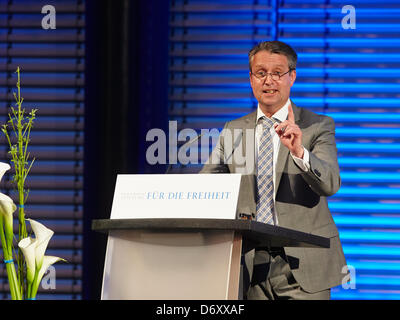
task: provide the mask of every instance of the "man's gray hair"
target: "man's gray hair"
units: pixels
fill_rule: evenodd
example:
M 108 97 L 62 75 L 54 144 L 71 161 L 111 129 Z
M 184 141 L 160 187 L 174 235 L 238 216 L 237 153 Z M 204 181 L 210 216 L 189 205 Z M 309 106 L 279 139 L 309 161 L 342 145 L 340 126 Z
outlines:
M 297 55 L 295 51 L 292 47 L 285 43 L 280 41 L 265 41 L 257 44 L 250 50 L 248 55 L 249 59 L 249 67 L 250 73 L 252 70 L 252 63 L 254 55 L 260 51 L 267 51 L 271 53 L 277 54 L 281 54 L 286 56 L 290 70 L 295 70 L 297 63 Z

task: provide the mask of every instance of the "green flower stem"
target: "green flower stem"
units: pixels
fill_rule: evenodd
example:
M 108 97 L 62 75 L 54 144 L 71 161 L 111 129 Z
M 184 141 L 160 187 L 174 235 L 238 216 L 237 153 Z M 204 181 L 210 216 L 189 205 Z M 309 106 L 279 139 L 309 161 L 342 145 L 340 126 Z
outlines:
M 33 281 L 32 283 L 28 283 L 28 284 L 26 292 L 26 299 L 31 299 L 35 297 L 32 297 L 32 293 Z
M 21 98 L 20 89 L 20 70 L 18 66 L 17 71 L 17 85 L 18 95 L 14 97 L 16 98 L 16 103 L 18 107 L 16 114 L 17 122 L 17 129 L 18 133 L 17 137 L 18 141 L 18 152 L 17 163 L 14 163 L 16 167 L 17 183 L 19 198 L 19 213 L 18 217 L 19 221 L 19 241 L 27 236 L 24 209 L 23 205 L 25 204 L 24 189 L 24 185 L 27 174 L 25 166 L 27 160 L 26 155 L 27 146 L 29 141 L 29 137 L 31 126 L 33 119 L 29 119 L 28 125 L 23 124 L 24 116 L 24 110 L 21 109 L 23 98 Z M 25 134 L 28 128 L 28 138 Z M 22 132 L 24 126 L 25 128 L 24 133 Z
M 17 278 L 15 267 L 13 262 L 6 263 L 7 274 L 9 282 L 11 296 L 12 300 L 21 300 L 21 293 L 19 288 L 19 284 Z M 3 216 L 0 219 L 0 236 L 3 252 L 3 256 L 4 260 L 13 260 L 12 249 L 12 242 L 7 244 L 4 231 Z
M 28 160 L 29 154 L 27 151 L 28 144 L 30 140 L 30 134 L 34 119 L 36 110 L 32 110 L 28 117 L 24 116 L 25 111 L 22 107 L 23 99 L 21 96 L 20 75 L 20 68 L 18 67 L 16 71 L 17 75 L 17 93 L 14 93 L 17 108 L 11 107 L 11 112 L 9 115 L 9 120 L 7 125 L 3 125 L 2 130 L 6 137 L 10 148 L 10 152 L 15 169 L 15 175 L 13 180 L 16 184 L 18 195 L 19 208 L 18 213 L 18 220 L 19 224 L 18 231 L 18 241 L 27 237 L 24 206 L 27 200 L 28 192 L 25 188 L 25 181 L 33 163 L 32 160 L 29 166 Z M 26 278 L 26 264 L 21 250 L 18 250 L 17 257 L 16 257 L 18 268 L 18 279 L 20 286 L 22 296 L 26 299 L 27 286 L 28 286 Z M 16 144 L 12 144 L 8 131 L 8 125 L 9 125 L 11 127 L 16 139 Z
M 6 268 L 8 276 L 10 287 L 10 289 L 12 300 L 22 300 L 21 292 L 20 292 L 18 283 L 17 278 L 17 276 L 15 268 L 14 263 L 6 263 Z
M 40 286 L 40 280 L 42 279 L 38 279 L 38 275 L 39 271 L 37 267 L 35 269 L 35 274 L 34 279 L 30 287 L 31 287 L 31 290 L 29 291 L 28 292 L 29 295 L 27 296 L 30 298 L 35 298 L 38 290 L 39 284 Z
M 6 138 L 10 148 L 11 161 L 14 165 L 15 173 L 13 180 L 18 193 L 18 200 L 19 204 L 18 211 L 18 222 L 19 222 L 17 242 L 27 237 L 24 206 L 27 201 L 29 190 L 25 190 L 25 181 L 35 159 L 29 160 L 28 145 L 30 141 L 30 135 L 36 115 L 37 109 L 34 109 L 25 117 L 25 110 L 21 107 L 24 100 L 21 96 L 20 68 L 18 67 L 15 73 L 17 73 L 17 92 L 14 92 L 14 97 L 16 102 L 15 107 L 11 106 L 11 110 L 8 116 L 7 124 L 2 125 L 1 129 Z M 28 288 L 29 284 L 26 275 L 26 265 L 22 251 L 18 249 L 16 255 L 16 260 L 18 268 L 18 291 L 20 297 L 28 298 Z M 11 271 L 12 267 L 7 266 L 11 273 L 16 271 Z M 32 291 L 33 284 L 31 284 L 29 290 Z M 13 134 L 13 139 L 9 136 Z

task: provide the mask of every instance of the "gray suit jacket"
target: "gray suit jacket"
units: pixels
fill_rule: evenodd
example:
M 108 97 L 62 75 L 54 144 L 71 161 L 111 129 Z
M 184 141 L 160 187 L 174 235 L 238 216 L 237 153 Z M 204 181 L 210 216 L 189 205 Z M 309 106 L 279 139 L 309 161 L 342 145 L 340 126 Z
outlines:
M 279 226 L 330 238 L 330 248 L 284 248 L 285 252 L 288 257 L 293 275 L 304 291 L 312 293 L 324 290 L 341 284 L 345 274 L 341 272 L 346 263 L 339 237 L 338 231 L 328 207 L 326 197 L 333 195 L 338 191 L 341 183 L 337 158 L 337 150 L 335 140 L 335 127 L 333 119 L 296 106 L 292 103 L 296 123 L 302 130 L 302 144 L 310 153 L 310 170 L 306 172 L 302 171 L 295 163 L 286 147 L 281 144 L 275 169 L 276 180 L 275 185 L 275 206 Z M 241 136 L 236 133 L 239 138 L 234 138 L 232 143 L 227 144 L 225 134 L 221 133 L 219 140 L 210 157 L 209 161 L 203 167 L 200 173 L 218 173 L 222 172 L 237 173 L 246 173 L 242 178 L 242 182 L 238 205 L 238 213 L 256 213 L 256 178 L 254 171 L 250 172 L 244 171 L 244 164 L 235 160 L 244 158 L 235 154 L 240 152 L 244 154 L 247 148 L 247 156 L 245 161 L 254 161 L 254 156 L 249 156 L 254 150 L 254 135 L 256 123 L 256 111 L 241 118 L 226 123 L 224 132 L 242 131 Z M 251 278 L 252 265 L 248 266 Z M 251 263 L 252 259 L 247 256 L 246 261 Z M 251 141 L 252 147 L 247 146 Z M 215 163 L 217 158 L 220 163 Z M 247 166 L 253 169 L 255 166 Z

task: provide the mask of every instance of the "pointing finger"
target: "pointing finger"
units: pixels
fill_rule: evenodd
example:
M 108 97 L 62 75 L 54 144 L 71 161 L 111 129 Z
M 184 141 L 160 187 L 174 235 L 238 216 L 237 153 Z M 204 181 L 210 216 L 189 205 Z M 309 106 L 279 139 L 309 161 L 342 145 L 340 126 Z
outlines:
M 288 121 L 294 123 L 295 121 L 293 110 L 293 109 L 291 105 L 292 104 L 289 104 L 288 109 Z

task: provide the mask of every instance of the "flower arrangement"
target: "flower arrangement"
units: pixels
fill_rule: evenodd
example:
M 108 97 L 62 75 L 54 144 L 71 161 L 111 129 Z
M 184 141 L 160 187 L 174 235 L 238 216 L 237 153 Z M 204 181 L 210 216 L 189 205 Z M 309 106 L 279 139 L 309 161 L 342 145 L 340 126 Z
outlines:
M 46 248 L 54 232 L 35 220 L 25 218 L 25 205 L 30 191 L 25 189 L 25 182 L 34 160 L 29 160 L 28 146 L 30 139 L 30 134 L 36 115 L 37 109 L 32 109 L 28 116 L 25 116 L 25 109 L 22 109 L 23 99 L 20 92 L 20 70 L 18 66 L 16 71 L 18 79 L 17 82 L 17 93 L 14 92 L 14 97 L 16 101 L 16 108 L 12 107 L 8 122 L 0 128 L 5 135 L 9 145 L 11 157 L 11 161 L 15 169 L 15 174 L 13 178 L 13 182 L 16 186 L 18 194 L 18 237 L 16 238 L 18 246 L 15 252 L 14 247 L 13 214 L 17 209 L 17 207 L 9 196 L 0 192 L 0 237 L 3 256 L 9 283 L 11 299 L 16 300 L 20 300 L 25 299 L 34 300 L 36 296 L 41 280 L 47 269 L 51 264 L 64 259 L 57 257 L 45 255 Z M 9 164 L 0 162 L 0 181 L 3 176 L 11 167 Z M 28 221 L 34 233 L 35 237 L 33 238 L 28 235 L 26 227 L 26 221 Z M 14 133 L 16 144 L 13 143 L 14 140 L 10 137 L 10 133 Z M 17 270 L 14 264 L 14 256 L 17 262 Z

